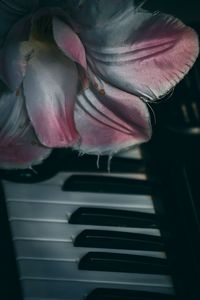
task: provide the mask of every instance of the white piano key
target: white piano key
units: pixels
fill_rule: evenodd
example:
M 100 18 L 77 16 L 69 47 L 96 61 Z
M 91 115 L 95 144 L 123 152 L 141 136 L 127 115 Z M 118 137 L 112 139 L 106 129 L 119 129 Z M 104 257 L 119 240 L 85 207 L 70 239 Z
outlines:
M 142 155 L 141 148 L 137 146 L 133 146 L 135 147 L 130 147 L 129 149 L 121 151 L 116 155 L 115 156 L 124 158 L 128 158 L 133 159 L 140 160 L 142 159 Z
M 104 251 L 108 252 L 117 253 L 131 254 L 148 256 L 162 258 L 166 258 L 166 254 L 160 250 L 159 252 L 153 251 L 130 250 L 122 249 L 113 249 L 81 247 L 74 247 L 72 241 L 58 241 L 24 240 L 15 240 L 15 245 L 16 255 L 18 259 L 26 258 L 30 257 L 34 258 L 61 259 L 69 259 L 74 260 L 83 256 L 86 252 L 93 251 L 104 252 Z
M 128 288 L 136 286 L 141 286 L 145 287 L 154 286 L 155 290 L 157 289 L 167 289 L 171 292 L 173 290 L 173 286 L 170 277 L 166 275 L 144 274 L 134 273 L 109 272 L 99 271 L 92 271 L 78 270 L 77 266 L 78 262 L 62 261 L 35 260 L 34 260 L 21 260 L 17 262 L 21 276 L 21 280 L 31 279 L 41 279 L 42 281 L 46 279 L 53 281 L 62 281 L 74 283 L 77 283 L 75 290 L 79 287 L 79 283 L 86 283 L 95 284 L 98 286 L 106 285 L 112 286 L 116 288 Z M 44 295 L 37 295 L 40 296 L 46 296 Z
M 129 282 L 133 280 L 136 281 L 140 278 L 144 282 L 151 282 L 153 277 L 153 280 L 157 279 L 156 283 L 157 282 L 163 282 L 169 279 L 169 275 L 151 274 L 130 273 L 118 272 L 94 271 L 82 270 L 78 270 L 78 263 L 80 258 L 71 259 L 67 258 L 66 260 L 62 259 L 46 259 L 48 258 L 38 259 L 29 258 L 25 259 L 19 259 L 17 260 L 20 273 L 23 278 L 29 277 L 44 278 L 55 278 L 57 279 L 62 278 L 68 280 L 80 281 L 86 279 L 86 277 L 88 281 L 106 281 L 110 282 L 115 281 L 123 283 Z M 134 278 L 137 277 L 137 280 Z
M 138 208 L 146 208 L 151 210 L 151 212 L 154 212 L 154 209 L 151 195 L 132 195 L 114 194 L 100 193 L 66 192 L 61 190 L 61 187 L 50 186 L 46 187 L 45 185 L 17 184 L 6 184 L 4 186 L 6 198 L 6 202 L 14 201 L 29 202 L 45 203 L 73 205 L 92 205 L 95 207 L 99 206 L 106 207 L 110 206 L 118 208 L 124 208 L 128 207 L 133 209 Z
M 102 199 L 101 203 L 96 201 L 96 195 L 92 198 L 88 199 L 84 202 L 74 203 L 72 205 L 72 201 L 68 202 L 66 198 L 66 203 L 46 202 L 42 202 L 30 200 L 8 200 L 7 206 L 9 213 L 9 220 L 22 219 L 33 219 L 56 220 L 66 220 L 66 217 L 69 218 L 73 212 L 77 210 L 80 206 L 85 207 L 93 207 L 108 208 L 113 209 L 114 196 L 109 198 L 106 194 L 102 195 Z M 115 202 L 119 201 L 117 206 L 117 202 L 114 208 L 119 209 L 129 210 L 148 213 L 154 213 L 154 210 L 151 198 L 150 197 L 142 196 L 138 195 L 136 200 L 131 199 L 125 195 L 121 195 L 121 197 L 115 197 Z M 104 202 L 107 200 L 107 203 Z
M 52 279 L 52 280 L 36 278 L 30 279 L 23 279 L 22 282 L 25 299 L 29 298 L 29 297 L 38 299 L 38 297 L 44 299 L 53 299 L 81 300 L 85 299 L 88 294 L 95 288 L 125 288 L 133 290 L 140 290 L 152 292 L 157 292 L 169 294 L 173 294 L 173 289 L 170 281 L 163 283 L 157 282 L 153 282 L 146 284 L 138 280 L 135 282 L 129 282 L 125 286 L 119 282 L 113 282 L 109 283 L 103 282 L 87 282 L 87 280 L 77 282 L 62 280 L 56 280 Z
M 68 224 L 67 221 L 53 221 L 41 220 L 20 220 L 10 221 L 11 225 L 12 233 L 14 238 L 32 238 L 32 239 L 36 238 L 52 239 L 56 240 L 57 239 L 68 240 L 68 241 L 76 237 L 79 233 L 85 229 L 93 229 L 95 226 L 95 229 L 105 229 L 106 226 L 79 225 Z M 160 236 L 160 231 L 157 229 L 139 228 L 119 227 L 109 226 L 109 230 L 140 233 Z
M 4 181 L 4 185 L 8 212 L 19 270 L 20 278 L 24 296 L 22 300 L 67 300 L 82 300 L 95 288 L 122 288 L 151 291 L 154 292 L 173 293 L 173 286 L 170 276 L 109 272 L 102 272 L 78 270 L 77 265 L 79 259 L 89 251 L 109 252 L 151 256 L 153 257 L 166 258 L 165 252 L 131 250 L 76 247 L 73 246 L 73 239 L 83 230 L 87 229 L 108 230 L 140 233 L 160 236 L 160 229 L 135 228 L 107 226 L 79 225 L 68 224 L 68 220 L 72 213 L 80 207 L 86 207 L 120 209 L 144 212 L 149 213 L 155 213 L 151 195 L 131 195 L 98 193 L 66 192 L 61 190 L 62 185 L 68 177 L 75 174 L 62 172 L 51 179 L 37 184 L 26 184 L 12 183 Z M 139 174 L 122 174 L 112 173 L 109 175 L 130 178 L 135 178 L 145 180 L 147 176 L 143 173 Z M 87 175 L 92 173 L 83 173 Z M 104 174 L 108 176 L 108 172 Z
M 121 178 L 134 179 L 143 180 L 143 181 L 147 180 L 147 176 L 146 173 L 142 172 L 123 173 L 115 172 L 98 172 L 100 173 L 94 172 L 80 172 L 76 171 L 74 172 L 60 172 L 51 178 L 50 179 L 39 182 L 37 182 L 34 186 L 37 184 L 37 186 L 53 186 L 51 185 L 58 186 L 62 186 L 66 180 L 75 175 L 88 176 L 88 175 L 93 176 L 91 175 L 98 176 L 114 177 Z M 8 185 L 12 184 L 13 188 L 18 186 L 18 185 L 26 187 L 26 184 L 20 183 L 13 183 L 15 182 L 10 183 L 9 181 L 3 179 L 3 183 L 5 187 Z
M 35 297 L 37 298 L 33 297 L 29 297 L 27 298 L 27 297 L 23 299 L 25 300 L 49 300 L 49 298 L 45 298 Z M 60 300 L 57 298 L 50 298 L 50 300 Z M 78 300 L 83 300 L 79 298 Z M 70 300 L 72 299 L 67 299 Z
M 41 297 L 43 298 L 39 297 L 29 297 L 27 298 L 27 297 L 22 299 L 27 300 L 50 300 L 48 299 L 53 300 L 61 300 L 58 298 L 45 298 Z M 80 298 L 78 299 L 76 300 L 83 300 Z M 74 300 L 72 299 L 66 299 L 69 300 Z
M 45 298 L 35 297 L 37 298 L 33 297 L 29 297 L 27 298 L 27 297 L 23 299 L 25 300 L 49 300 L 49 298 Z M 50 298 L 50 300 L 59 300 L 61 299 L 55 298 Z M 82 300 L 80 297 L 78 300 Z M 66 299 L 69 300 L 73 300 L 71 299 Z

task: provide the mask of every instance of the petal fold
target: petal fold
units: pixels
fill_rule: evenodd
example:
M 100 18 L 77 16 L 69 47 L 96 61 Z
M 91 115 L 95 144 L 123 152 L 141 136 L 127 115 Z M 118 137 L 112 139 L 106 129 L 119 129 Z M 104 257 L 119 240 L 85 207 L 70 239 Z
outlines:
M 79 67 L 78 70 L 80 82 L 82 83 L 83 90 L 87 88 L 89 84 L 87 76 L 87 66 L 85 50 L 83 45 L 77 34 L 65 23 L 58 19 L 59 18 L 54 17 L 53 20 L 53 31 L 54 39 L 57 45 L 62 51 L 65 55 L 78 64 Z
M 57 18 L 53 17 L 53 33 L 55 41 L 58 46 L 65 54 L 67 56 L 74 61 L 78 63 L 86 70 L 87 68 L 86 58 L 85 51 L 84 47 L 77 34 L 66 24 Z
M 103 25 L 99 24 L 90 27 L 84 26 L 80 29 L 80 36 L 86 48 L 88 63 L 91 69 L 109 83 L 123 90 L 144 98 L 148 100 L 153 101 L 164 95 L 178 83 L 185 75 L 193 65 L 198 55 L 199 47 L 198 36 L 193 30 L 174 17 L 160 13 L 152 14 L 146 11 L 140 9 L 136 9 L 129 0 L 124 8 L 120 7 L 118 13 L 116 11 L 111 19 L 104 22 Z M 90 7 L 90 11 L 97 9 L 96 0 L 95 3 Z M 102 15 L 106 8 L 102 9 Z M 104 2 L 100 0 L 99 3 Z
M 67 147 L 72 145 L 77 142 L 78 136 L 74 123 L 74 104 L 76 96 L 77 86 L 77 72 L 75 64 L 67 58 L 52 44 L 49 45 L 38 42 L 34 42 L 34 46 L 35 52 L 29 62 L 26 75 L 23 84 L 26 101 L 26 105 L 29 117 L 40 141 L 44 145 L 48 147 Z
M 79 144 L 74 147 L 84 153 L 93 154 L 113 154 L 123 149 L 149 140 L 151 133 L 150 116 L 146 104 L 137 97 L 117 89 L 104 82 L 102 87 L 97 88 L 91 87 L 78 96 L 75 111 L 75 120 L 76 126 L 81 138 Z
M 44 159 L 50 154 L 51 150 L 41 145 L 38 140 L 31 125 L 26 112 L 23 94 L 22 94 L 21 89 L 17 96 L 15 93 L 6 93 L 1 96 L 0 101 L 0 112 L 1 116 L 0 125 L 0 168 L 12 169 L 21 168 L 26 168 L 39 163 Z

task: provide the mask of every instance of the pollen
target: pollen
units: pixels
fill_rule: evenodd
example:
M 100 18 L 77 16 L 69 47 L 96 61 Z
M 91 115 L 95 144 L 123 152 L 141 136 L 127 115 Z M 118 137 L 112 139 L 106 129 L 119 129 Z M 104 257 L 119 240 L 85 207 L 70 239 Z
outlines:
M 101 89 L 98 91 L 101 96 L 105 96 L 106 94 L 104 89 Z
M 98 91 L 98 87 L 99 88 L 97 83 L 95 81 L 94 86 Z

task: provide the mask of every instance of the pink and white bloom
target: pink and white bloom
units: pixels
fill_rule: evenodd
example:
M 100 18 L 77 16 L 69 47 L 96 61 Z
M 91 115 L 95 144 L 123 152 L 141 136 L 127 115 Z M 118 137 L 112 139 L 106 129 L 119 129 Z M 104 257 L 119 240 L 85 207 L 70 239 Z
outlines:
M 125 148 L 148 141 L 152 133 L 149 111 L 146 102 L 154 102 L 167 93 L 181 80 L 193 65 L 198 55 L 198 38 L 194 30 L 186 26 L 179 20 L 171 16 L 160 13 L 153 14 L 137 7 L 132 0 L 83 0 L 70 3 L 68 10 L 65 6 L 41 9 L 31 0 L 35 9 L 16 21 L 4 39 L 0 54 L 0 77 L 3 83 L 0 101 L 0 167 L 7 168 L 24 168 L 40 162 L 50 154 L 52 148 L 61 147 L 72 147 L 85 153 L 98 154 L 113 154 Z M 25 5 L 25 1 L 16 0 L 14 1 Z

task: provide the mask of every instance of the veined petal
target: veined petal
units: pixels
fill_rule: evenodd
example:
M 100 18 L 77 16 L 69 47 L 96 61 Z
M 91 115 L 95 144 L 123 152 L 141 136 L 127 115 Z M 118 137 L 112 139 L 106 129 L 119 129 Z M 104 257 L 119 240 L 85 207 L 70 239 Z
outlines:
M 35 43 L 34 47 L 35 51 L 29 62 L 26 75 L 23 83 L 26 100 L 26 105 L 29 117 L 40 141 L 43 145 L 50 147 L 65 147 L 70 146 L 77 142 L 78 136 L 74 123 L 74 104 L 76 96 L 77 86 L 77 72 L 75 64 L 67 58 L 52 44 L 45 44 L 38 42 L 33 42 Z
M 86 58 L 85 54 L 85 50 L 82 43 L 76 33 L 66 24 L 57 18 L 53 18 L 53 33 L 55 41 L 58 46 L 65 54 L 67 56 L 74 61 L 78 63 L 86 70 L 87 68 Z
M 40 163 L 44 159 L 50 154 L 51 150 L 45 147 L 40 144 L 29 121 L 25 107 L 24 98 L 20 90 L 17 95 L 14 93 L 6 93 L 1 96 L 0 101 L 0 112 L 1 116 L 0 125 L 0 168 L 25 168 Z
M 96 26 L 89 28 L 83 26 L 80 32 L 80 36 L 85 45 L 89 65 L 92 70 L 99 75 L 106 81 L 123 90 L 148 99 L 153 101 L 164 95 L 180 81 L 192 66 L 197 56 L 199 51 L 197 34 L 190 28 L 186 26 L 180 21 L 171 16 L 159 13 L 152 14 L 142 10 L 137 10 L 129 1 L 129 5 L 125 6 L 123 11 L 119 10 L 111 20 L 107 20 L 102 26 Z
M 59 48 L 62 50 L 65 55 L 80 65 L 79 72 L 79 78 L 81 82 L 84 89 L 88 87 L 89 84 L 87 76 L 87 66 L 85 50 L 82 43 L 79 38 L 78 36 L 68 25 L 57 18 L 53 18 L 53 31 L 54 39 Z
M 79 144 L 74 147 L 84 153 L 95 154 L 113 154 L 125 148 L 147 141 L 151 136 L 150 116 L 146 105 L 137 97 L 117 89 L 104 82 L 102 87 L 105 89 L 91 87 L 78 96 L 75 109 L 75 120 L 76 126 L 81 138 Z

